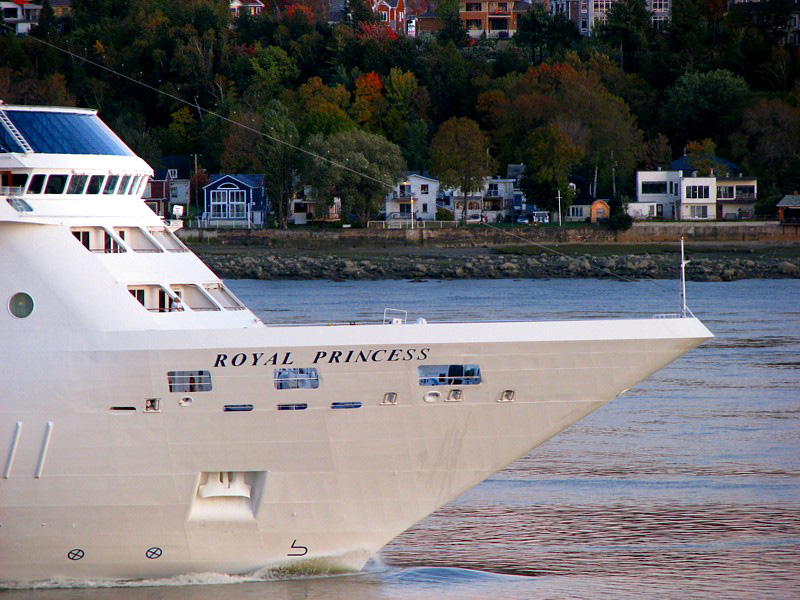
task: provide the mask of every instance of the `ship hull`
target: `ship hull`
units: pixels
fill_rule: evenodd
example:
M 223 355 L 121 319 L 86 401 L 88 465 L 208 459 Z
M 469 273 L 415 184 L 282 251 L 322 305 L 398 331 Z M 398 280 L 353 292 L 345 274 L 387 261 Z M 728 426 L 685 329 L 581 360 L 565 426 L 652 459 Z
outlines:
M 623 321 L 264 328 L 255 331 L 96 333 L 80 341 L 66 339 L 34 340 L 0 351 L 8 375 L 3 377 L 4 402 L 0 410 L 0 536 L 0 581 L 31 581 L 53 578 L 153 578 L 196 572 L 246 573 L 265 568 L 293 568 L 311 572 L 357 570 L 386 543 L 420 519 L 537 446 L 711 336 L 696 318 Z M 441 386 L 420 381 L 419 365 L 480 365 L 480 384 L 454 379 Z M 320 385 L 314 389 L 275 389 L 276 368 L 317 368 Z M 214 383 L 210 391 L 169 391 L 167 371 L 208 370 Z M 215 492 L 208 483 L 219 476 L 226 491 Z

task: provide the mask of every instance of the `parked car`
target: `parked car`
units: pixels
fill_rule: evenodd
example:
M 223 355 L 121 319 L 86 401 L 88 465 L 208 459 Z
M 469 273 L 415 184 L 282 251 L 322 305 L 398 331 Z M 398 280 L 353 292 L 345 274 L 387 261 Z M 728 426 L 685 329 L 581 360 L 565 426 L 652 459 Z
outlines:
M 524 224 L 526 225 L 530 223 L 530 222 L 527 216 L 520 216 L 516 219 L 517 224 Z

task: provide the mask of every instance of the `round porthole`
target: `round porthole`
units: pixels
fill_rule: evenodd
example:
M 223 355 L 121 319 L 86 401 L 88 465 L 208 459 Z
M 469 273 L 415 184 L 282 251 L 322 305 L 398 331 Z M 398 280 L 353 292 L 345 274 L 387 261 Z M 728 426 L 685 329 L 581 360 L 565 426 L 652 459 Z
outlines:
M 436 391 L 428 391 L 423 397 L 424 401 L 428 403 L 434 403 L 438 401 L 441 397 L 440 392 Z
M 24 292 L 20 292 L 13 295 L 9 302 L 9 309 L 12 315 L 18 318 L 26 318 L 33 312 L 34 304 L 32 297 L 28 294 Z

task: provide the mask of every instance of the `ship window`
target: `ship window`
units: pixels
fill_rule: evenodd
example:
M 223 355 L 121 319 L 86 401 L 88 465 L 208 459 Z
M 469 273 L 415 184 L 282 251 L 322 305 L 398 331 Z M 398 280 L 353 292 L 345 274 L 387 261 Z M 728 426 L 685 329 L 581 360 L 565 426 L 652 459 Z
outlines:
M 227 289 L 223 284 L 217 283 L 204 285 L 204 288 L 208 293 L 219 305 L 228 310 L 244 310 L 245 308 Z
M 26 318 L 32 313 L 34 306 L 32 297 L 28 294 L 24 292 L 19 292 L 12 296 L 9 302 L 9 310 L 14 317 L 21 318 Z
M 116 190 L 120 177 L 117 175 L 110 175 L 106 181 L 106 183 L 102 193 L 106 195 L 114 194 Z
M 131 185 L 127 193 L 130 195 L 134 194 L 136 187 L 138 186 L 139 178 L 138 176 L 133 176 L 135 177 L 132 177 Z
M 122 177 L 120 186 L 119 190 L 119 194 L 126 194 L 128 191 L 128 187 L 130 183 L 131 177 L 132 176 L 126 175 Z
M 480 384 L 482 380 L 479 365 L 465 365 L 455 364 L 453 365 L 426 365 L 418 367 L 419 384 L 423 386 L 446 385 L 475 385 Z
M 35 174 L 31 179 L 30 185 L 28 186 L 27 193 L 30 194 L 41 194 L 43 189 L 46 178 L 46 175 L 42 174 Z
M 179 392 L 183 393 L 190 392 L 206 392 L 212 390 L 212 379 L 209 371 L 201 370 L 197 371 L 171 371 L 167 373 L 168 384 L 170 392 Z
M 165 228 L 149 228 L 148 230 L 155 240 L 169 252 L 187 252 L 188 250 L 178 238 L 169 230 Z
M 134 252 L 155 253 L 164 252 L 152 239 L 149 235 L 144 232 L 141 228 L 135 227 L 129 228 L 114 228 L 114 232 L 122 239 L 125 240 Z
M 86 186 L 88 179 L 88 175 L 73 175 L 70 181 L 69 185 L 67 189 L 67 194 L 82 194 Z
M 95 175 L 90 177 L 88 188 L 87 186 L 86 193 L 89 194 L 99 194 L 102 187 L 104 176 L 100 175 Z
M 274 370 L 274 385 L 276 389 L 317 389 L 319 386 L 319 376 L 316 368 L 281 368 Z
M 129 288 L 129 291 L 134 298 L 140 303 L 144 306 L 146 306 L 145 289 L 141 288 Z
M 344 401 L 340 402 L 334 402 L 330 405 L 332 409 L 350 409 L 361 408 L 363 402 L 357 401 Z
M 304 410 L 308 407 L 307 403 L 293 403 L 291 404 L 278 404 L 277 407 L 278 410 Z
M 184 304 L 194 311 L 219 311 L 220 307 L 213 302 L 207 293 L 198 286 L 193 284 L 174 284 L 170 286 L 176 296 L 180 296 Z
M 87 249 L 91 249 L 90 238 L 90 232 L 83 230 L 73 230 L 72 233 L 75 238 Z
M 50 175 L 47 181 L 44 192 L 46 194 L 62 194 L 64 191 L 68 177 L 67 175 Z

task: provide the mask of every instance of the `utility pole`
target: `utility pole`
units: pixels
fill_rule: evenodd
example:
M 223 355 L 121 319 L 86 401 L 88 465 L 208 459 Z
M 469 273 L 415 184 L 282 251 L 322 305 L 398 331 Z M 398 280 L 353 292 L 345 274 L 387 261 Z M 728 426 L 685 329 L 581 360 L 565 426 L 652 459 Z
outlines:
M 557 192 L 558 206 L 558 217 L 559 227 L 563 226 L 562 225 L 561 203 L 561 195 L 560 190 L 559 188 Z

